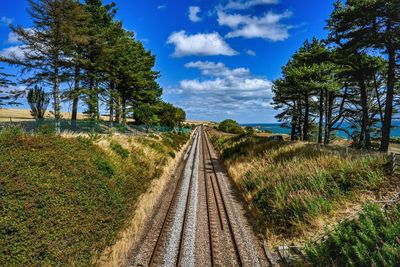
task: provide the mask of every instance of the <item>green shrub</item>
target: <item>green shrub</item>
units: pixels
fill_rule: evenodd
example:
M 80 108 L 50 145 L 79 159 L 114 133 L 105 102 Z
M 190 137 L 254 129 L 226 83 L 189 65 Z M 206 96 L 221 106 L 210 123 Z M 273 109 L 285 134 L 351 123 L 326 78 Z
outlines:
M 110 144 L 110 148 L 122 158 L 124 158 L 124 159 L 129 157 L 129 151 L 121 146 L 119 143 L 115 142 L 111 142 Z
M 97 168 L 104 176 L 109 177 L 113 176 L 115 173 L 114 169 L 112 165 L 109 161 L 104 158 L 99 156 L 100 157 L 96 157 L 95 163 L 96 163 Z
M 219 130 L 227 133 L 238 134 L 244 134 L 245 132 L 241 126 L 235 121 L 230 119 L 226 119 L 219 124 L 218 129 Z
M 24 132 L 22 128 L 18 127 L 8 127 L 10 128 L 5 128 L 0 131 L 0 138 L 3 139 L 8 140 L 6 139 L 16 138 L 20 137 L 24 135 Z
M 382 211 L 378 204 L 368 203 L 363 208 L 358 219 L 343 222 L 336 227 L 333 232 L 329 233 L 327 238 L 314 244 L 309 242 L 306 247 L 306 252 L 311 263 L 317 266 L 329 266 L 333 265 L 338 266 L 400 266 L 400 204 L 395 205 L 387 211 Z
M 246 126 L 245 129 L 246 134 L 251 136 L 252 135 L 255 133 L 255 129 L 254 128 L 250 126 Z
M 37 134 L 42 135 L 54 135 L 56 132 L 55 125 L 49 124 L 41 124 L 37 129 Z

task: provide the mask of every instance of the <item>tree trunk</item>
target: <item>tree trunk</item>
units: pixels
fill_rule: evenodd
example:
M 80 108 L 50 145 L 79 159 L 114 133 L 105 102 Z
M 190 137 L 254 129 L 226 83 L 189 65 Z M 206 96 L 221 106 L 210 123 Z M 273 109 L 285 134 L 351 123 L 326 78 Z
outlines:
M 359 80 L 360 92 L 360 99 L 362 111 L 362 115 L 361 130 L 359 142 L 360 147 L 364 147 L 363 144 L 365 141 L 365 148 L 369 149 L 371 145 L 370 138 L 369 128 L 368 126 L 369 116 L 368 98 L 366 85 L 365 83 L 363 74 L 360 74 Z
M 116 107 L 115 105 L 116 111 L 115 122 L 119 124 L 121 121 L 121 98 L 118 92 L 118 96 L 116 98 Z
M 71 118 L 72 128 L 75 129 L 76 129 L 76 123 L 78 110 L 78 106 L 80 89 L 80 68 L 78 64 L 76 64 L 75 67 L 75 72 L 74 76 L 75 76 L 73 96 L 73 101 Z
M 95 89 L 94 87 L 95 91 L 94 93 L 95 99 L 95 117 L 96 121 L 99 121 L 100 117 L 99 106 L 99 99 L 98 86 L 98 82 L 95 83 Z
M 387 152 L 389 148 L 392 117 L 393 109 L 393 102 L 395 82 L 395 69 L 396 67 L 395 50 L 390 47 L 386 50 L 388 50 L 388 69 L 387 86 L 386 99 L 384 119 L 382 127 L 382 135 L 381 142 L 380 151 Z
M 324 108 L 324 104 L 323 106 L 324 100 L 324 90 L 322 89 L 320 90 L 319 107 L 318 105 L 319 113 L 319 119 L 318 136 L 318 144 L 320 144 L 322 143 L 323 131 L 323 126 Z
M 303 134 L 303 140 L 305 141 L 309 141 L 309 108 L 310 110 L 309 102 L 309 98 L 308 93 L 305 93 L 304 98 L 305 104 L 304 117 Z
M 326 145 L 330 143 L 330 138 L 331 130 L 334 125 L 332 125 L 332 114 L 334 97 L 334 93 L 332 92 L 326 91 L 325 104 L 325 127 L 324 144 L 326 144 Z
M 296 139 L 297 122 L 298 119 L 297 118 L 297 112 L 296 101 L 294 104 L 293 112 L 294 112 L 292 117 L 291 128 L 291 141 L 297 140 Z
M 55 126 L 57 135 L 58 133 L 59 135 L 61 131 L 60 128 L 60 111 L 59 92 L 59 71 L 58 66 L 55 66 L 54 69 L 54 83 L 53 88 L 54 106 Z
M 114 113 L 114 83 L 112 82 L 110 82 L 110 89 L 109 87 L 110 93 L 110 100 L 109 107 L 110 111 L 109 120 L 110 129 L 111 128 L 113 127 Z
M 297 122 L 298 130 L 299 140 L 302 140 L 303 139 L 302 128 L 302 112 L 301 99 L 299 99 L 298 102 L 298 124 Z
M 121 102 L 122 106 L 122 123 L 125 124 L 126 124 L 126 99 L 124 98 L 122 98 L 122 104 Z
M 91 76 L 89 82 L 89 99 L 88 103 L 89 107 L 89 115 L 91 119 L 94 119 L 94 109 L 95 111 L 94 104 L 94 80 Z M 89 74 L 90 76 L 92 75 L 90 74 Z

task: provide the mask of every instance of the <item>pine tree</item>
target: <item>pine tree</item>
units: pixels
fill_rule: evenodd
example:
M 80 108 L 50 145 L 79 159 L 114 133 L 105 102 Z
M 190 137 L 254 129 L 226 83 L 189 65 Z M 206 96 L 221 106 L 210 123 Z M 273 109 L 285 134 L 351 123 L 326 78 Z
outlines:
M 56 122 L 56 132 L 60 133 L 60 84 L 66 80 L 67 74 L 67 68 L 70 63 L 70 59 L 72 56 L 71 43 L 73 43 L 73 37 L 76 30 L 74 22 L 79 12 L 75 12 L 78 6 L 76 1 L 70 0 L 28 0 L 30 6 L 28 11 L 33 21 L 33 27 L 30 29 L 26 29 L 20 26 L 11 26 L 11 30 L 17 35 L 19 40 L 23 43 L 23 58 L 18 58 L 15 54 L 6 60 L 6 62 L 21 67 L 24 74 L 30 75 L 21 81 L 28 85 L 44 83 L 51 85 L 53 98 L 53 111 Z

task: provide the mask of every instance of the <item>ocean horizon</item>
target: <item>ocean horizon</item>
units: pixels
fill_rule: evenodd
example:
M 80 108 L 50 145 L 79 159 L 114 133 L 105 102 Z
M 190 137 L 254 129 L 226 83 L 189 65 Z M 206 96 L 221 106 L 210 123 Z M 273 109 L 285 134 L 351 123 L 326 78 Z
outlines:
M 276 134 L 290 134 L 291 129 L 288 127 L 283 127 L 281 123 L 244 123 L 239 125 L 244 126 L 248 126 L 256 128 L 260 130 L 268 130 Z M 391 137 L 400 137 L 400 121 L 396 121 L 394 122 L 393 123 L 393 127 L 391 130 Z M 336 130 L 337 137 L 348 139 L 350 138 L 348 134 L 342 131 L 338 130 L 337 132 Z

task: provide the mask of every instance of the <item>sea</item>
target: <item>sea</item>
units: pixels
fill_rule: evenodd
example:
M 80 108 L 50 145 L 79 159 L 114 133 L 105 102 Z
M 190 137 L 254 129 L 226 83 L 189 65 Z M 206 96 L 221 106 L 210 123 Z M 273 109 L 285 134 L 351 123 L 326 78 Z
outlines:
M 287 127 L 283 127 L 282 124 L 278 123 L 249 123 L 247 124 L 241 124 L 241 126 L 249 126 L 262 130 L 268 130 L 276 134 L 290 134 L 291 129 Z M 400 121 L 396 121 L 392 123 L 393 127 L 391 130 L 391 137 L 400 137 Z M 347 133 L 346 133 L 342 131 L 336 131 L 336 136 L 341 138 L 348 139 L 350 138 Z M 346 127 L 346 125 L 342 123 L 342 127 Z

